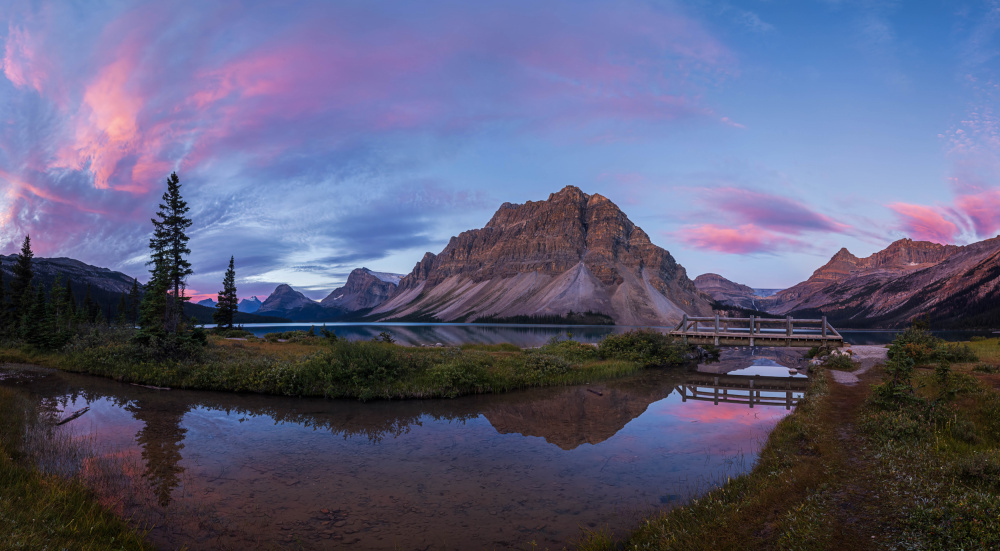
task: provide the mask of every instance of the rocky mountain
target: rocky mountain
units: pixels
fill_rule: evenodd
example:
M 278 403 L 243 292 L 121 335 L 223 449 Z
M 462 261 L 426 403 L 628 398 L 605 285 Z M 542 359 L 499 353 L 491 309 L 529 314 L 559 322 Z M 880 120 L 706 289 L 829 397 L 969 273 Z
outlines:
M 74 259 L 62 257 L 56 258 L 33 257 L 32 262 L 34 284 L 40 283 L 47 289 L 51 289 L 58 275 L 64 285 L 69 283 L 78 304 L 82 305 L 89 289 L 91 298 L 106 314 L 117 315 L 117 307 L 122 294 L 128 294 L 134 283 L 134 278 L 121 272 L 90 265 Z M 17 255 L 0 255 L 0 269 L 5 283 L 9 283 L 13 277 L 12 269 L 16 261 Z
M 762 301 L 764 297 L 756 290 L 747 286 L 733 282 L 720 275 L 712 273 L 706 273 L 695 278 L 694 283 L 696 288 L 718 302 L 722 304 L 753 310 L 763 310 Z
M 240 312 L 251 313 L 255 313 L 261 306 L 261 302 L 256 295 L 251 297 L 243 299 L 239 301 L 237 310 Z
M 521 315 L 561 315 L 589 311 L 610 315 L 618 325 L 668 325 L 676 323 L 683 314 L 710 315 L 710 302 L 698 291 L 683 269 L 667 251 L 653 244 L 642 229 L 634 225 L 614 203 L 599 194 L 589 195 L 570 185 L 544 200 L 518 204 L 504 203 L 483 229 L 470 230 L 452 238 L 440 254 L 427 253 L 410 274 L 402 279 L 393 295 L 371 312 L 380 319 L 434 319 L 444 321 L 471 321 L 481 318 L 499 319 Z
M 63 257 L 55 258 L 33 257 L 32 266 L 36 283 L 40 282 L 48 288 L 53 282 L 58 274 L 63 282 L 71 281 L 75 292 L 90 285 L 93 291 L 99 290 L 118 295 L 122 293 L 128 293 L 133 286 L 134 278 L 123 273 L 104 268 L 89 265 L 77 260 Z M 13 276 L 12 268 L 16 262 L 17 255 L 0 255 L 0 264 L 5 282 L 9 282 Z
M 334 290 L 319 303 L 324 307 L 341 309 L 350 312 L 374 308 L 389 298 L 396 290 L 403 275 L 372 271 L 367 268 L 357 268 L 350 273 L 345 285 Z
M 296 321 L 332 321 L 342 318 L 347 311 L 333 307 L 325 307 L 316 301 L 310 299 L 287 284 L 281 284 L 270 294 L 254 314 L 261 315 L 277 316 Z
M 217 305 L 216 301 L 210 298 L 208 298 L 197 302 L 196 304 L 210 308 L 215 308 L 218 306 Z
M 964 246 L 947 245 L 903 239 L 868 257 L 858 258 L 845 249 L 839 251 L 807 280 L 766 299 L 768 312 L 781 314 L 826 315 L 836 324 L 846 327 L 897 327 L 907 325 L 917 316 L 926 314 L 939 326 L 984 326 L 1000 322 L 1000 298 L 997 293 L 1000 271 L 1000 237 Z
M 288 311 L 308 305 L 317 303 L 286 284 L 280 284 L 275 289 L 262 304 L 257 313 L 264 314 L 269 312 L 284 311 Z

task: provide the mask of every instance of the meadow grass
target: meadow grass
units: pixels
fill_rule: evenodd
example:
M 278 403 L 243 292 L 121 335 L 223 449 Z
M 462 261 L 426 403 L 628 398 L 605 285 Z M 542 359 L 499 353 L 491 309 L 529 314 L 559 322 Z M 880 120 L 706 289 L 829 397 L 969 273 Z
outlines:
M 99 503 L 95 495 L 86 488 L 78 478 L 67 478 L 41 471 L 36 465 L 36 453 L 26 442 L 31 432 L 45 431 L 32 403 L 26 398 L 10 389 L 0 388 L 0 532 L 3 536 L 0 546 L 4 549 L 27 550 L 62 549 L 85 550 L 137 550 L 152 549 L 136 531 Z
M 508 344 L 452 347 L 408 347 L 380 341 L 350 341 L 307 335 L 304 331 L 286 335 L 288 342 L 279 342 L 276 338 L 236 340 L 213 336 L 205 346 L 181 357 L 165 355 L 155 348 L 135 343 L 129 330 L 108 328 L 79 337 L 57 352 L 41 352 L 23 348 L 0 349 L 0 361 L 30 363 L 113 378 L 119 381 L 165 387 L 335 398 L 388 399 L 453 397 L 468 394 L 497 393 L 533 387 L 580 384 L 630 375 L 648 367 L 678 365 L 689 362 L 690 348 L 654 331 L 634 331 L 608 337 L 597 346 L 570 340 L 553 340 L 539 348 L 523 350 Z

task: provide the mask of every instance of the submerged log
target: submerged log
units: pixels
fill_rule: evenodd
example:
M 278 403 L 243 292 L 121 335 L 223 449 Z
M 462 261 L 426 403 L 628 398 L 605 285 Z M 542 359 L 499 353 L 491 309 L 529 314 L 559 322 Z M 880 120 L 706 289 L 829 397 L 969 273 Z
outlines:
M 81 416 L 90 410 L 89 406 L 75 412 L 65 419 L 56 423 L 56 427 L 67 423 Z

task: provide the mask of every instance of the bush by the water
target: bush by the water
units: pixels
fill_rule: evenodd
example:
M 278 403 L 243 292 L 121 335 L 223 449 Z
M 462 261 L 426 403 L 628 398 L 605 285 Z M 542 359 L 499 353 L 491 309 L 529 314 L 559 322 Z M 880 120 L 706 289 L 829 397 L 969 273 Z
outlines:
M 823 366 L 833 369 L 846 371 L 850 371 L 855 369 L 857 365 L 848 354 L 828 354 L 823 361 Z
M 636 362 L 645 367 L 676 365 L 686 362 L 690 348 L 671 337 L 660 332 L 644 329 L 609 335 L 601 341 L 598 347 L 598 353 L 602 358 L 622 360 Z

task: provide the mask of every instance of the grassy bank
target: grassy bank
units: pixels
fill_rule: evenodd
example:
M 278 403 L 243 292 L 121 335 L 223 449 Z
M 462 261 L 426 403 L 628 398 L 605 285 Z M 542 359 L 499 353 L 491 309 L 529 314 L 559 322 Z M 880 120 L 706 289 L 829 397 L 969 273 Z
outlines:
M 475 345 L 431 348 L 398 346 L 390 342 L 340 340 L 301 332 L 237 341 L 212 336 L 206 346 L 194 346 L 167 354 L 157 346 L 137 344 L 130 330 L 108 327 L 79 337 L 57 352 L 35 352 L 25 348 L 0 350 L 0 360 L 35 364 L 113 378 L 120 381 L 167 387 L 262 393 L 293 396 L 318 396 L 336 398 L 384 399 L 450 397 L 467 394 L 501 392 L 532 387 L 577 384 L 625 376 L 648 367 L 678 365 L 688 361 L 689 348 L 653 331 L 637 331 L 609 336 L 597 346 L 566 340 L 554 340 L 539 348 L 525 351 L 511 345 Z
M 0 546 L 4 549 L 40 550 L 47 549 L 100 550 L 134 550 L 151 549 L 134 530 L 100 505 L 92 494 L 77 479 L 64 479 L 52 474 L 44 474 L 35 467 L 35 459 L 25 445 L 25 437 L 31 431 L 44 430 L 31 403 L 26 399 L 8 389 L 0 388 L 0 532 L 3 536 Z
M 796 411 L 779 423 L 770 436 L 753 471 L 683 506 L 647 518 L 626 541 L 618 541 L 596 533 L 581 546 L 586 549 L 985 549 L 1000 548 L 1000 366 L 1000 344 L 995 338 L 961 346 L 947 345 L 919 332 L 910 332 L 892 345 L 888 364 L 865 374 L 858 386 L 837 385 L 820 376 Z

